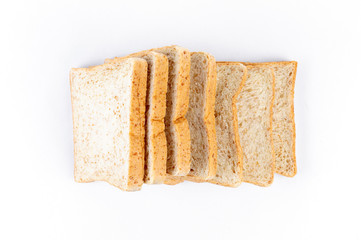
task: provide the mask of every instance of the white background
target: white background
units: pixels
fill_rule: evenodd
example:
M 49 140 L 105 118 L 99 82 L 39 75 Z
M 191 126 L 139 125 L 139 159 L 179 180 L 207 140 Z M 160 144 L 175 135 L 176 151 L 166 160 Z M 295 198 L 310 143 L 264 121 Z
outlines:
M 0 80 L 0 122 L 0 239 L 150 239 L 361 239 L 361 179 L 361 126 L 361 71 L 361 1 L 319 1 L 313 0 L 291 1 L 185 1 L 64 1 L 1 1 L 0 12 Z M 295 93 L 298 174 L 292 179 L 276 175 L 272 187 L 264 188 L 245 183 L 235 189 L 206 184 L 185 183 L 177 186 L 147 185 L 140 192 L 128 193 L 101 182 L 86 184 L 75 183 L 73 179 L 73 152 L 71 107 L 68 75 L 70 68 L 101 64 L 105 58 L 124 55 L 141 50 L 173 44 L 187 47 L 192 51 L 208 51 L 218 60 L 257 61 L 295 60 L 299 63 Z

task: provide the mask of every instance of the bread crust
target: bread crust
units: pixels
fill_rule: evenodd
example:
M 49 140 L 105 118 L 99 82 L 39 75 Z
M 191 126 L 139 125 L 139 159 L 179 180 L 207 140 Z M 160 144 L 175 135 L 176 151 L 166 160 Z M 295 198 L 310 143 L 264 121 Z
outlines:
M 143 185 L 144 169 L 144 155 L 145 153 L 144 148 L 145 140 L 144 142 L 145 132 L 145 104 L 146 94 L 147 72 L 147 62 L 142 59 L 137 59 L 137 61 L 134 61 L 133 76 L 133 86 L 138 86 L 132 88 L 131 99 L 132 99 L 131 104 L 130 127 L 130 131 L 129 138 L 130 136 L 129 170 L 127 186 L 125 190 L 130 191 L 140 190 L 142 183 Z M 137 119 L 133 122 L 132 119 Z
M 294 92 L 296 76 L 298 63 L 295 61 L 282 61 L 278 62 L 265 62 L 259 63 L 241 62 L 244 64 L 248 66 L 262 65 L 272 67 L 280 66 L 293 65 L 293 74 L 291 79 L 291 83 L 290 98 L 291 101 L 289 103 L 291 106 L 291 110 L 289 114 L 290 119 L 292 124 L 292 154 L 291 152 L 292 158 L 292 162 L 293 166 L 287 166 L 293 170 L 290 174 L 284 171 L 280 171 L 276 169 L 275 170 L 276 173 L 287 177 L 293 177 L 295 176 L 297 172 L 296 153 L 296 134 L 295 123 L 294 102 Z M 278 162 L 277 158 L 276 156 L 275 162 Z
M 207 139 L 209 148 L 208 163 L 208 174 L 206 178 L 207 180 L 215 176 L 217 168 L 217 148 L 216 131 L 215 127 L 216 123 L 215 118 L 215 107 L 216 91 L 217 79 L 216 62 L 213 56 L 204 52 L 205 56 L 206 54 L 208 64 L 209 64 L 207 71 L 207 77 L 206 96 L 206 100 L 204 112 L 204 120 L 208 137 Z

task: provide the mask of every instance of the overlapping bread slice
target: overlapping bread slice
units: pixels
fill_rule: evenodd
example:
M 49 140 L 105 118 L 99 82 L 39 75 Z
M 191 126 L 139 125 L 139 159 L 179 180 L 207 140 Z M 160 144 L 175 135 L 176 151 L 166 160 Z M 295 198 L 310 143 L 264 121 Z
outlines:
M 153 49 L 153 51 L 161 53 L 167 56 L 169 62 L 168 79 L 168 85 L 166 97 L 166 103 L 165 130 L 167 142 L 167 174 L 174 176 L 184 176 L 188 174 L 190 170 L 190 134 L 188 122 L 185 116 L 188 110 L 189 100 L 189 89 L 190 79 L 189 75 L 190 69 L 190 53 L 187 49 L 177 46 L 169 46 L 160 48 Z
M 275 153 L 275 169 L 276 173 L 293 178 L 297 171 L 295 149 L 295 137 L 296 133 L 295 131 L 294 108 L 294 91 L 297 68 L 297 62 L 293 61 L 289 61 L 287 62 L 274 62 L 262 63 L 262 64 L 271 68 L 274 70 L 275 78 L 275 97 L 273 111 L 272 130 Z
M 243 181 L 266 187 L 272 183 L 274 174 L 274 152 L 272 138 L 272 109 L 274 97 L 274 76 L 273 69 L 264 65 L 253 64 L 247 65 L 248 73 L 245 83 L 237 100 L 237 106 L 238 128 L 241 146 L 243 153 Z
M 71 70 L 70 75 L 71 94 L 73 115 L 74 143 L 74 174 L 76 182 L 105 181 L 123 190 L 132 191 L 140 189 L 143 183 L 144 169 L 144 127 L 147 63 L 144 59 L 131 58 L 123 61 L 102 65 L 90 68 L 79 68 Z
M 216 72 L 216 62 L 214 57 L 208 53 L 200 52 L 191 52 L 191 58 L 190 81 L 190 97 L 189 108 L 186 117 L 189 124 L 191 140 L 191 168 L 187 177 L 168 177 L 165 183 L 169 185 L 173 185 L 181 182 L 185 180 L 206 180 L 215 176 L 217 164 L 217 149 L 215 125 L 215 117 L 214 112 L 216 92 L 216 83 L 217 79 Z
M 165 133 L 165 126 L 164 121 L 166 109 L 166 97 L 168 77 L 168 58 L 163 54 L 152 51 L 143 52 L 130 55 L 132 56 L 145 59 L 148 64 L 147 89 L 146 94 L 145 140 L 145 169 L 144 182 L 150 184 L 163 183 L 166 176 L 167 150 L 167 145 Z M 127 56 L 122 58 L 108 59 L 104 62 L 115 62 L 124 60 Z
M 167 162 L 166 169 L 168 176 L 184 176 L 188 174 L 190 169 L 190 135 L 188 122 L 185 116 L 187 112 L 189 103 L 189 86 L 190 80 L 189 76 L 190 66 L 190 53 L 187 49 L 177 46 L 169 46 L 165 47 L 152 49 L 129 55 L 127 57 L 139 56 L 151 52 L 151 51 L 163 54 L 168 58 L 168 75 L 166 99 L 165 127 L 165 131 L 167 143 Z M 123 58 L 114 58 L 118 60 Z
M 196 179 L 205 180 L 215 177 L 217 165 L 217 145 L 215 123 L 215 104 L 217 79 L 216 62 L 214 57 L 210 54 L 203 52 L 192 52 L 191 57 L 190 84 L 190 98 L 189 109 L 186 115 L 190 128 L 191 144 L 191 168 L 188 177 Z
M 216 134 L 217 142 L 217 169 L 215 177 L 207 181 L 221 185 L 235 187 L 242 183 L 242 150 L 239 141 L 238 130 L 237 109 L 236 102 L 246 78 L 247 74 L 247 69 L 243 64 L 237 63 L 217 62 L 217 86 L 215 104 Z

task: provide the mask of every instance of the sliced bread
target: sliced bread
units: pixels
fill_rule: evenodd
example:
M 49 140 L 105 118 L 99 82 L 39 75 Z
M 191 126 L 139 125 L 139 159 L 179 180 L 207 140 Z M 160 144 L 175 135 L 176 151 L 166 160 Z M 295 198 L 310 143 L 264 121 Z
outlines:
M 139 190 L 143 184 L 144 168 L 144 127 L 147 63 L 144 59 L 131 58 L 116 63 L 106 64 L 90 68 L 84 68 L 72 69 L 70 73 L 71 97 L 72 101 L 74 138 L 74 174 L 76 182 L 105 181 L 123 190 L 132 191 Z
M 168 82 L 166 98 L 165 130 L 167 143 L 167 174 L 171 176 L 186 176 L 190 170 L 190 135 L 188 122 L 185 116 L 188 110 L 189 100 L 189 89 L 190 79 L 189 75 L 190 71 L 190 53 L 187 49 L 177 46 L 168 46 L 166 47 L 152 49 L 129 55 L 128 57 L 132 57 L 141 54 L 153 51 L 164 54 L 168 59 Z
M 191 168 L 188 176 L 184 177 L 168 177 L 164 184 L 173 185 L 188 180 L 192 181 L 199 180 L 206 180 L 215 176 L 217 165 L 217 145 L 215 125 L 215 117 L 214 113 L 216 92 L 217 75 L 215 58 L 210 54 L 202 52 L 191 52 L 191 58 L 190 81 L 190 96 L 189 109 L 186 115 L 189 124 L 191 141 Z
M 166 110 L 166 98 L 168 75 L 168 58 L 163 54 L 152 51 L 147 51 L 131 55 L 134 57 L 139 57 L 145 59 L 148 64 L 148 72 L 147 83 L 146 102 L 145 135 L 145 170 L 144 183 L 153 184 L 163 183 L 166 176 L 167 150 L 167 144 L 166 140 L 164 119 Z M 122 58 L 108 59 L 105 62 L 121 61 L 127 57 Z
M 190 134 L 188 122 L 185 116 L 188 110 L 189 100 L 189 89 L 190 79 L 189 75 L 190 71 L 190 53 L 187 49 L 177 46 L 171 46 L 154 49 L 153 50 L 167 56 L 169 62 L 168 81 L 168 85 L 166 97 L 166 105 L 165 128 L 167 143 L 167 174 L 175 176 L 184 176 L 188 174 L 190 170 Z
M 198 179 L 206 180 L 215 176 L 217 165 L 217 148 L 214 110 L 215 106 L 216 88 L 217 79 L 216 72 L 216 62 L 214 57 L 208 53 L 200 52 L 192 52 L 191 57 L 190 84 L 190 96 L 189 109 L 186 115 L 189 124 L 191 140 L 191 168 L 189 173 L 189 177 L 194 177 Z
M 272 140 L 272 108 L 274 96 L 274 76 L 273 69 L 263 65 L 247 65 L 248 73 L 245 83 L 237 100 L 237 106 L 238 128 L 243 155 L 243 181 L 255 184 L 261 186 L 267 186 L 272 183 L 274 174 L 274 152 Z
M 217 83 L 215 105 L 216 133 L 217 143 L 217 169 L 215 177 L 207 181 L 221 185 L 235 187 L 241 184 L 242 180 L 242 152 L 238 136 L 237 109 L 236 102 L 245 80 L 247 73 L 247 69 L 242 63 L 231 63 L 217 62 Z

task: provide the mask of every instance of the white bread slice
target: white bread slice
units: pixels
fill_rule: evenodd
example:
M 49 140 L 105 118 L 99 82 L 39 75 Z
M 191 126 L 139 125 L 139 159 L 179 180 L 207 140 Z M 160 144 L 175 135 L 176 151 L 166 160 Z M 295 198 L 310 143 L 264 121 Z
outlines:
M 217 144 L 217 171 L 215 177 L 207 181 L 225 186 L 235 187 L 241 184 L 242 180 L 242 150 L 239 141 L 238 130 L 237 109 L 236 102 L 239 94 L 245 81 L 247 73 L 247 69 L 242 63 L 235 63 L 217 62 L 217 84 L 215 109 Z
M 245 83 L 237 100 L 237 104 L 238 128 L 243 155 L 243 181 L 255 184 L 261 186 L 267 186 L 272 183 L 274 174 L 274 152 L 272 138 L 272 108 L 274 97 L 274 76 L 273 69 L 267 66 L 254 64 L 251 66 L 247 65 L 248 73 Z
M 150 184 L 156 184 L 163 183 L 166 176 L 167 150 L 167 144 L 166 140 L 164 119 L 166 110 L 166 98 L 168 75 L 168 58 L 163 54 L 152 51 L 148 51 L 146 52 L 132 54 L 133 57 L 139 57 L 145 59 L 148 64 L 147 88 L 146 99 L 145 148 L 145 171 L 144 182 Z M 125 58 L 106 59 L 105 63 L 109 62 L 120 61 Z
M 144 127 L 147 63 L 144 59 L 131 58 L 120 62 L 102 65 L 90 68 L 84 68 L 72 69 L 70 73 L 70 80 L 73 115 L 74 143 L 74 172 L 75 182 L 105 181 L 123 190 L 130 191 L 138 190 L 142 187 L 144 172 Z

